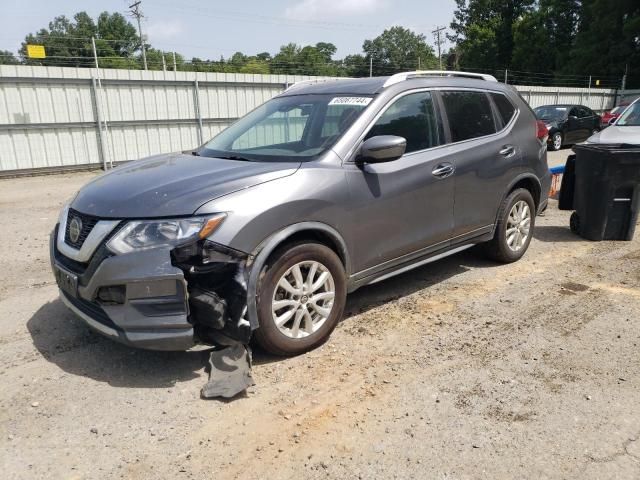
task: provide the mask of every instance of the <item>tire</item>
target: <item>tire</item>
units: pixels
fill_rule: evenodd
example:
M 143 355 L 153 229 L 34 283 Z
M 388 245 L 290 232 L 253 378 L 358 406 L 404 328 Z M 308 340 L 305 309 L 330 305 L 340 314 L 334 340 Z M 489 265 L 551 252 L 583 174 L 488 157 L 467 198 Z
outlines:
M 284 356 L 293 356 L 312 350 L 326 341 L 343 315 L 346 299 L 346 275 L 341 260 L 331 249 L 319 243 L 305 242 L 288 245 L 277 250 L 272 256 L 263 270 L 258 288 L 257 306 L 259 327 L 254 334 L 254 338 L 263 349 L 272 354 Z M 324 278 L 323 285 L 314 290 L 310 289 Z M 276 318 L 287 319 L 280 327 L 276 323 Z M 277 309 L 275 301 L 284 307 Z M 279 283 L 287 286 L 288 290 L 282 287 Z M 333 288 L 333 299 L 330 293 Z
M 517 261 L 526 253 L 532 238 L 535 225 L 536 210 L 532 195 L 527 189 L 519 188 L 510 193 L 503 202 L 499 210 L 497 222 L 493 239 L 484 245 L 484 252 L 489 258 L 502 263 L 511 263 Z M 523 206 L 527 204 L 529 215 L 528 229 L 525 238 L 523 227 L 526 223 L 523 214 L 522 218 L 523 222 L 518 222 L 520 237 L 515 233 L 516 236 L 512 238 L 513 246 L 510 246 L 507 234 L 507 229 L 517 228 L 509 221 L 516 205 Z M 521 244 L 517 241 L 521 238 Z
M 551 136 L 549 144 L 549 149 L 553 151 L 556 151 L 561 149 L 563 144 L 563 138 L 562 133 L 558 132 L 556 132 Z
M 574 234 L 579 235 L 580 231 L 580 218 L 577 212 L 573 212 L 570 217 L 570 229 Z

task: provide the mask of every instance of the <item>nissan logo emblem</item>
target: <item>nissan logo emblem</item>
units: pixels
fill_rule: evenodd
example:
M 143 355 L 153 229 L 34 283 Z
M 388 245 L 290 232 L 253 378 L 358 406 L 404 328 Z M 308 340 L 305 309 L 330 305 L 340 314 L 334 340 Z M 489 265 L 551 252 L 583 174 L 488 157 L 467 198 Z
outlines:
M 81 219 L 77 217 L 72 217 L 69 227 L 69 237 L 72 242 L 75 243 L 77 242 L 80 236 L 82 229 L 82 223 Z

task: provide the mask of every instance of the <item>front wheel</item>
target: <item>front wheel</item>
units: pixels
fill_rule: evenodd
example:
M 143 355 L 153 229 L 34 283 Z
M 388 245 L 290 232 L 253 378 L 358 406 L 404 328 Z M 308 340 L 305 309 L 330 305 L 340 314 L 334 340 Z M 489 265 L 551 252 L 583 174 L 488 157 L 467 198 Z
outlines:
M 549 146 L 550 150 L 555 151 L 557 151 L 561 149 L 563 142 L 563 138 L 561 133 L 559 132 L 555 132 L 551 137 Z
M 529 191 L 521 188 L 515 190 L 507 196 L 500 208 L 494 238 L 485 245 L 485 252 L 491 258 L 499 262 L 508 263 L 514 262 L 520 259 L 529 247 L 535 225 L 535 204 Z
M 264 269 L 259 288 L 257 301 L 259 326 L 255 333 L 255 339 L 265 350 L 273 354 L 287 356 L 301 354 L 318 346 L 326 341 L 342 316 L 346 300 L 346 274 L 339 258 L 330 248 L 318 243 L 299 243 L 282 248 L 274 254 Z

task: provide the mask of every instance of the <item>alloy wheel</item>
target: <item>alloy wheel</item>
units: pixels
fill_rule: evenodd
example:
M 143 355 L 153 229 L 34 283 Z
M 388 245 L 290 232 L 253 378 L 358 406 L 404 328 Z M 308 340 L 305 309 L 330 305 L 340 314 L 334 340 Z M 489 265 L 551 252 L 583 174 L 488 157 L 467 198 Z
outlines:
M 273 294 L 272 303 L 272 318 L 279 331 L 286 336 L 295 339 L 309 336 L 321 328 L 331 314 L 335 297 L 335 282 L 328 268 L 318 261 L 303 261 L 294 265 L 285 272 L 279 280 Z
M 506 232 L 506 242 L 511 251 L 518 252 L 525 246 L 530 234 L 531 220 L 531 210 L 527 202 L 520 200 L 514 204 L 508 216 Z

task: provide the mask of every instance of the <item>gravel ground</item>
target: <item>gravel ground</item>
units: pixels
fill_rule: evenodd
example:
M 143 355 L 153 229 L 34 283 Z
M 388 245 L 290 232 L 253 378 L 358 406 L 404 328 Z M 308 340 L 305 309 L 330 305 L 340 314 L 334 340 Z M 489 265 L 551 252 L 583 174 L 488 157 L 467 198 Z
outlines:
M 538 223 L 531 247 L 524 259 L 514 265 L 495 265 L 468 251 L 357 292 L 348 299 L 347 314 L 328 343 L 314 352 L 288 360 L 254 352 L 256 386 L 242 397 L 230 402 L 202 401 L 198 392 L 206 380 L 204 352 L 164 353 L 131 350 L 94 334 L 61 305 L 48 264 L 47 239 L 63 201 L 95 174 L 85 173 L 0 181 L 0 266 L 4 280 L 0 286 L 0 461 L 4 478 L 199 478 L 278 479 L 299 478 L 578 479 L 639 479 L 640 471 L 640 241 L 589 243 L 569 233 L 567 212 L 559 212 L 554 201 Z

